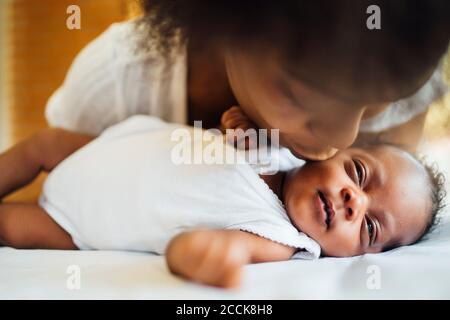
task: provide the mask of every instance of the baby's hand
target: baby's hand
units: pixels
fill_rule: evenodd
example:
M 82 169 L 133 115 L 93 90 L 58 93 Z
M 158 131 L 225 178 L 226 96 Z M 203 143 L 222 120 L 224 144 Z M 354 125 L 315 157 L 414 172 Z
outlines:
M 200 230 L 181 234 L 174 238 L 169 245 L 166 256 L 169 267 L 171 271 L 192 280 L 211 285 L 228 288 L 236 287 L 240 285 L 241 279 L 242 266 L 250 262 L 250 256 L 246 246 L 239 238 L 234 236 L 233 232 L 221 230 Z
M 252 122 L 242 110 L 239 106 L 234 106 L 224 112 L 221 118 L 221 124 L 224 130 L 229 129 L 235 130 L 233 135 L 227 135 L 228 142 L 234 145 L 239 149 L 252 149 L 257 147 L 257 135 L 249 138 L 249 135 L 245 135 L 245 132 L 250 129 L 255 129 L 255 133 L 258 128 L 255 123 Z

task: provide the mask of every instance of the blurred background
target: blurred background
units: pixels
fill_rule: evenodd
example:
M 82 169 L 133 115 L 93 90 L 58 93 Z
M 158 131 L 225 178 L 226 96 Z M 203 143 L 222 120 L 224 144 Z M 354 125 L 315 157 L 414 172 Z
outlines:
M 76 55 L 86 44 L 105 30 L 111 23 L 125 20 L 138 16 L 140 11 L 137 1 L 132 0 L 0 0 L 0 151 L 32 134 L 47 125 L 44 116 L 44 110 L 47 100 L 62 82 L 69 66 Z M 450 155 L 450 93 L 432 106 L 427 118 L 424 139 L 425 150 L 430 150 L 439 157 L 446 158 Z M 74 4 L 81 8 L 81 30 L 70 30 L 66 29 L 67 7 Z M 43 176 L 33 186 L 13 195 L 11 200 L 31 200 L 36 199 Z M 450 81 L 450 54 L 446 59 L 446 78 Z
M 127 20 L 140 14 L 138 2 L 134 0 L 0 0 L 0 151 L 22 139 L 29 136 L 47 126 L 44 115 L 44 111 L 46 103 L 51 94 L 60 86 L 71 63 L 79 51 L 88 43 L 100 34 L 112 23 Z M 66 26 L 66 20 L 68 16 L 66 10 L 69 5 L 78 5 L 81 9 L 81 30 L 69 30 Z M 39 187 L 45 176 L 41 176 L 32 186 L 21 191 L 12 196 L 9 200 L 35 200 L 39 192 Z
M 1 107 L 2 145 L 5 146 L 31 134 L 46 125 L 43 112 L 47 100 L 52 93 L 62 82 L 69 66 L 78 52 L 88 43 L 106 29 L 111 23 L 128 19 L 136 14 L 137 2 L 128 0 L 0 0 L 1 67 L 2 101 Z M 66 20 L 69 15 L 66 12 L 67 7 L 73 4 L 78 5 L 81 9 L 81 30 L 70 30 L 66 28 Z

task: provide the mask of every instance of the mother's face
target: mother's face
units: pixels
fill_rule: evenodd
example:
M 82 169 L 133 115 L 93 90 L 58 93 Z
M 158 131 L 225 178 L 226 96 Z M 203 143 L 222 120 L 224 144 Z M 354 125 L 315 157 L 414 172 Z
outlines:
M 249 117 L 261 128 L 274 129 L 280 129 L 280 144 L 288 148 L 297 156 L 305 159 L 318 160 L 326 159 L 334 155 L 338 149 L 344 149 L 348 147 L 355 141 L 363 114 L 368 111 L 372 114 L 375 108 L 379 108 L 379 105 L 366 105 L 346 102 L 324 94 L 313 88 L 309 87 L 288 75 L 273 59 L 259 58 L 242 53 L 228 51 L 225 56 L 228 77 L 234 94 L 240 106 Z

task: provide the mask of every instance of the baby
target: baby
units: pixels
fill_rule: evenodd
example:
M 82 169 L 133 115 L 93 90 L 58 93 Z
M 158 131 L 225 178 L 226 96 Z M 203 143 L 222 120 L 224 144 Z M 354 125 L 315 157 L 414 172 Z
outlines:
M 436 215 L 442 203 L 439 191 L 441 184 L 435 173 L 423 165 L 410 154 L 392 146 L 377 146 L 344 150 L 323 162 L 309 162 L 302 166 L 270 175 L 258 175 L 248 163 L 220 164 L 175 164 L 172 152 L 179 142 L 174 141 L 173 134 L 178 128 L 193 134 L 193 127 L 167 123 L 156 118 L 145 116 L 135 116 L 108 129 L 98 138 L 57 129 L 48 129 L 17 145 L 0 156 L 0 199 L 32 181 L 41 171 L 50 172 L 38 204 L 0 203 L 0 245 L 18 248 L 146 251 L 165 255 L 171 272 L 199 282 L 224 287 L 239 286 L 243 264 L 299 258 L 312 259 L 322 256 L 344 257 L 379 252 L 414 243 L 421 239 L 435 223 Z M 188 146 L 204 148 L 205 134 L 199 138 L 192 134 L 193 139 L 187 142 Z M 238 151 L 224 142 L 225 147 Z

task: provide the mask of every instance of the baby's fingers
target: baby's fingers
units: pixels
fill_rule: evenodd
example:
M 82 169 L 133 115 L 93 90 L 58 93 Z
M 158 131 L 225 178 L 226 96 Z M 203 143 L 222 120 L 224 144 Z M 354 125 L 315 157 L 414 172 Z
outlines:
M 226 131 L 226 138 L 228 143 L 232 144 L 235 148 L 240 149 L 249 149 L 256 148 L 258 143 L 257 138 L 257 127 L 243 112 L 240 107 L 233 106 L 224 113 L 221 120 L 221 124 Z M 226 130 L 231 129 L 233 130 Z
M 221 122 L 222 126 L 226 129 L 233 129 L 240 128 L 244 130 L 255 126 L 251 120 L 247 117 L 239 107 L 235 106 L 234 106 L 229 109 L 225 111 L 221 118 Z
M 237 246 L 222 239 L 220 239 L 211 242 L 207 253 L 200 263 L 195 273 L 194 277 L 200 281 L 211 285 L 229 288 L 239 286 L 241 279 L 241 268 L 247 261 L 246 253 L 241 250 L 241 246 Z
M 242 281 L 242 265 L 238 265 L 230 267 L 226 270 L 226 271 L 219 284 L 220 287 L 229 288 L 237 288 L 241 285 Z
M 232 106 L 222 114 L 221 121 L 222 125 L 224 125 L 224 126 L 230 122 L 237 117 L 243 116 L 242 115 L 242 113 L 239 107 L 235 106 Z

